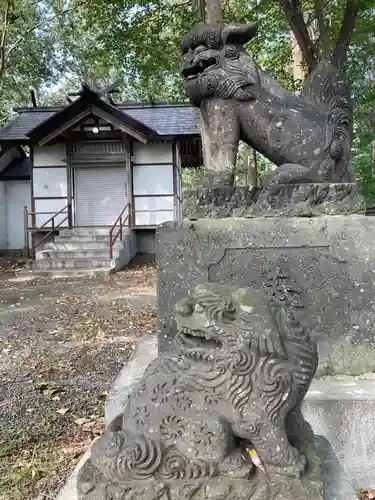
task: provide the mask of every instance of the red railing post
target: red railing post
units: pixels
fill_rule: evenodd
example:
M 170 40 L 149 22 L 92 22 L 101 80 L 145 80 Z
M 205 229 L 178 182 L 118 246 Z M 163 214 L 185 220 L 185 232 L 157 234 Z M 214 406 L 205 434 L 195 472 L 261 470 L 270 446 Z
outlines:
M 24 241 L 23 252 L 23 256 L 25 260 L 29 258 L 30 257 L 29 246 L 29 238 L 28 223 L 28 219 L 29 215 L 28 214 L 28 210 L 27 206 L 24 206 Z
M 130 227 L 130 219 L 131 207 L 128 202 L 118 217 L 115 222 L 110 229 L 109 236 L 110 258 L 113 258 L 113 246 L 119 236 L 121 241 L 123 240 L 123 227 L 128 219 L 128 227 Z M 119 222 L 119 228 L 117 232 L 113 234 L 116 228 Z M 127 215 L 124 219 L 123 216 L 126 211 Z
M 109 237 L 110 253 L 110 257 L 112 260 L 113 256 L 113 234 L 111 229 Z
M 72 205 L 70 202 L 68 205 L 68 228 L 71 229 L 72 229 Z
M 37 233 L 33 233 L 35 234 L 32 234 L 32 257 L 35 261 L 36 255 L 36 251 L 35 238 Z
M 55 237 L 54 233 L 65 221 L 69 220 L 69 204 L 57 212 L 39 227 L 32 231 L 32 258 L 35 259 L 36 257 L 36 250 L 40 245 L 46 241 L 51 234 Z M 36 243 L 35 239 L 38 233 L 39 235 L 42 229 L 46 229 L 44 230 L 48 232 Z M 55 222 L 55 218 L 61 214 L 67 214 L 57 225 Z M 34 219 L 38 212 L 30 212 Z M 49 214 L 52 212 L 40 212 L 37 214 Z M 52 230 L 48 230 L 48 224 L 51 223 Z

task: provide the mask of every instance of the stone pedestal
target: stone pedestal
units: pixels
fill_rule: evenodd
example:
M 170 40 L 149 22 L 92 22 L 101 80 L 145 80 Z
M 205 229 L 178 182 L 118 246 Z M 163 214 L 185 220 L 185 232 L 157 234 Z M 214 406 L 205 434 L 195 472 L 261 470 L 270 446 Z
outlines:
M 349 215 L 356 214 L 363 215 L 365 211 L 364 199 L 359 193 L 357 185 L 353 183 L 318 183 L 306 182 L 294 183 L 272 182 L 272 176 L 268 184 L 256 190 L 250 190 L 246 187 L 233 187 L 229 186 L 215 187 L 202 187 L 186 193 L 183 206 L 184 218 L 195 220 L 208 217 L 213 218 L 242 217 L 284 217 L 288 216 L 299 217 L 315 217 L 325 215 Z
M 159 350 L 167 350 L 176 330 L 174 319 L 174 307 L 178 300 L 197 285 L 205 282 L 230 284 L 264 289 L 274 280 L 281 276 L 284 281 L 300 288 L 303 305 L 304 324 L 318 344 L 320 357 L 320 367 L 317 374 L 347 373 L 354 375 L 375 370 L 375 352 L 374 341 L 375 309 L 374 302 L 375 284 L 375 218 L 358 215 L 342 216 L 338 215 L 312 218 L 284 217 L 271 218 L 263 217 L 247 219 L 243 218 L 209 219 L 163 224 L 157 231 L 158 294 L 159 316 Z

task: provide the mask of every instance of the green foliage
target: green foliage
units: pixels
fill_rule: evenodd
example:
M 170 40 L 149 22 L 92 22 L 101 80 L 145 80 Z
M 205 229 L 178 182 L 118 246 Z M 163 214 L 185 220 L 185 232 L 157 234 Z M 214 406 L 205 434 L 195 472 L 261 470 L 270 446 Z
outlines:
M 184 195 L 188 191 L 195 189 L 201 178 L 203 174 L 203 168 L 202 167 L 198 168 L 183 168 L 181 171 L 181 177 L 182 191 Z
M 346 72 L 352 93 L 354 112 L 354 137 L 352 151 L 352 161 L 356 176 L 368 205 L 374 206 L 375 202 L 375 178 L 372 172 L 371 147 L 371 142 L 375 135 L 375 125 L 371 118 L 373 112 L 375 100 L 375 62 L 373 53 L 375 44 L 373 39 L 373 45 L 369 44 L 366 38 L 366 43 L 359 45 L 353 44 L 349 52 L 346 67 Z M 356 38 L 360 38 L 357 33 Z
M 353 143 L 352 153 L 353 157 L 353 164 L 358 182 L 360 183 L 362 193 L 365 198 L 367 205 L 372 207 L 375 206 L 375 178 L 372 172 L 371 149 L 371 141 L 373 138 L 373 134 L 371 134 L 367 131 L 362 131 L 361 135 L 356 138 Z
M 95 65 L 112 66 L 116 68 L 119 74 L 124 75 L 126 82 L 124 93 L 125 98 L 135 98 L 139 100 L 167 100 L 171 102 L 181 101 L 185 98 L 182 91 L 182 80 L 179 75 L 178 69 L 179 59 L 179 42 L 187 27 L 197 20 L 195 10 L 192 5 L 186 5 L 184 9 L 172 2 L 119 0 L 114 1 L 104 8 L 102 0 L 91 0 L 83 11 L 84 21 L 82 29 L 95 33 Z
M 97 85 L 103 86 L 114 81 L 121 75 L 126 82 L 121 88 L 120 100 L 181 102 L 185 100 L 179 69 L 179 45 L 181 37 L 198 19 L 196 0 L 113 0 L 106 2 L 98 0 L 4 0 L 0 4 L 0 35 L 4 35 L 4 68 L 0 70 L 0 120 L 6 120 L 11 107 L 30 103 L 29 86 L 37 89 L 42 102 L 48 104 L 62 103 L 68 92 L 79 88 L 83 80 L 95 80 Z M 353 162 L 365 196 L 370 202 L 375 201 L 375 184 L 371 173 L 370 144 L 374 134 L 369 124 L 369 114 L 375 98 L 374 87 L 374 67 L 370 67 L 375 55 L 375 41 L 374 37 L 375 17 L 373 0 L 358 0 L 359 10 L 346 64 L 347 75 L 352 88 L 356 136 L 353 145 Z M 301 81 L 293 81 L 292 63 L 291 28 L 282 9 L 280 0 L 231 0 L 223 2 L 223 22 L 258 20 L 259 34 L 248 44 L 247 49 L 258 62 L 285 87 L 293 91 L 300 89 Z M 346 0 L 301 0 L 292 3 L 300 3 L 308 29 L 319 36 L 313 38 L 315 55 L 319 60 L 325 57 L 333 51 L 341 30 Z M 244 182 L 247 163 L 245 149 L 239 155 L 238 175 L 240 182 Z M 326 36 L 318 31 L 315 9 L 322 5 Z M 258 153 L 257 160 L 260 177 L 271 165 Z M 6 5 L 10 6 L 10 16 L 6 19 Z
M 10 109 L 15 106 L 21 106 L 30 101 L 29 87 L 40 90 L 45 86 L 58 80 L 64 71 L 70 70 L 66 60 L 66 49 L 64 42 L 62 26 L 66 23 L 72 7 L 69 1 L 55 0 L 46 0 L 39 2 L 32 0 L 3 0 L 0 4 L 0 70 L 0 118 L 2 122 L 8 117 Z

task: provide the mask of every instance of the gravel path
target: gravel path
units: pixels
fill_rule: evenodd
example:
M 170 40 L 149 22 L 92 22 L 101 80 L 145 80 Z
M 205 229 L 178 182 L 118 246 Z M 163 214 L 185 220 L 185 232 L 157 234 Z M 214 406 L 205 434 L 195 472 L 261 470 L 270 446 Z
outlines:
M 55 498 L 55 492 L 93 437 L 102 433 L 104 402 L 111 383 L 132 351 L 139 335 L 152 333 L 155 329 L 155 298 L 154 267 L 144 266 L 114 275 L 96 278 L 20 280 L 5 272 L 0 277 L 0 500 L 45 500 Z

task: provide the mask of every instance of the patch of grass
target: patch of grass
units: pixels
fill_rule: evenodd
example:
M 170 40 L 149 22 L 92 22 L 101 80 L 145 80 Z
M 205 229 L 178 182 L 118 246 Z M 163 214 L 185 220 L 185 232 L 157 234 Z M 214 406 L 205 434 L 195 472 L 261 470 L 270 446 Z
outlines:
M 38 442 L 37 436 L 27 432 L 23 431 L 18 433 L 7 436 L 0 441 L 0 500 L 23 500 L 31 495 L 35 490 L 36 483 L 47 476 L 52 476 L 57 464 L 60 461 L 57 450 L 51 445 L 42 442 Z
M 80 432 L 73 438 L 57 442 L 40 440 L 37 436 L 26 432 L 20 432 L 6 437 L 0 441 L 0 500 L 24 500 L 34 498 L 42 492 L 52 492 L 58 487 L 68 472 L 76 463 L 89 444 L 89 440 Z

